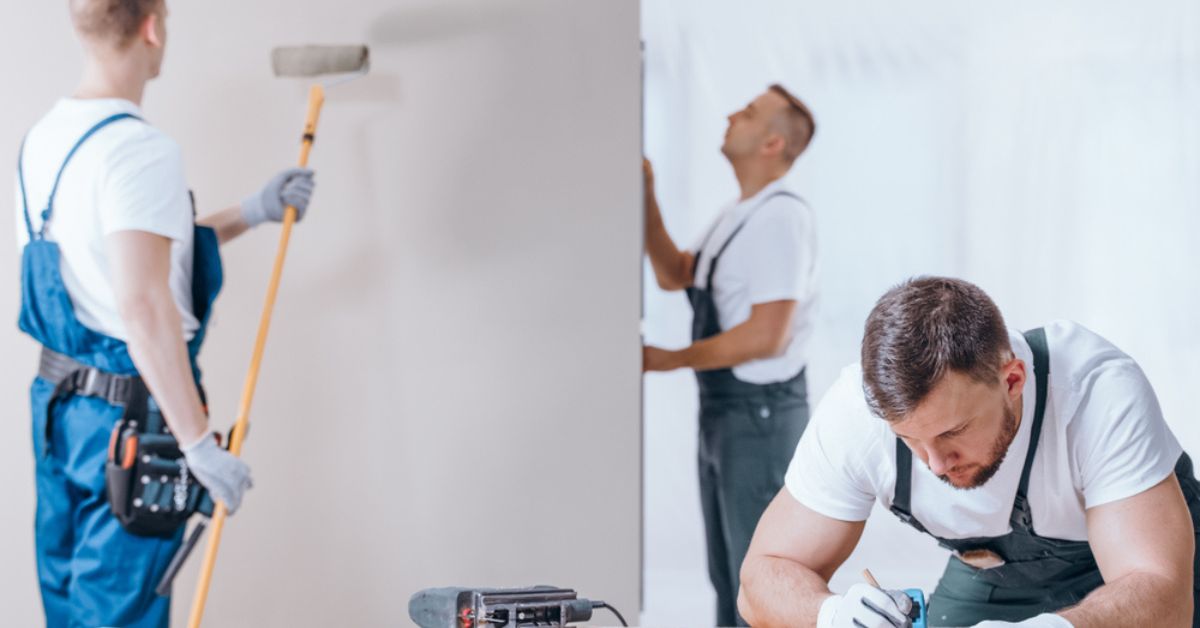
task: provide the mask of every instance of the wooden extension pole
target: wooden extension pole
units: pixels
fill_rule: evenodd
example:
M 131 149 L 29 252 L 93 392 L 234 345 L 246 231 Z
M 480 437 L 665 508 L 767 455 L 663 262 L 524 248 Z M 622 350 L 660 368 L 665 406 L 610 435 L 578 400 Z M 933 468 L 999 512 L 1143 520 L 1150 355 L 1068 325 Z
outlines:
M 236 421 L 230 438 L 229 451 L 239 457 L 248 426 L 250 409 L 254 394 L 291 233 L 297 215 L 295 207 L 288 206 L 285 211 L 278 248 L 269 282 L 250 365 L 245 381 Z M 223 503 L 217 503 L 211 524 L 211 531 L 189 619 L 189 628 L 198 628 L 201 622 L 211 581 L 227 511 Z M 324 101 L 324 92 L 322 86 L 314 85 L 310 91 L 308 109 L 298 165 L 306 168 L 321 108 Z

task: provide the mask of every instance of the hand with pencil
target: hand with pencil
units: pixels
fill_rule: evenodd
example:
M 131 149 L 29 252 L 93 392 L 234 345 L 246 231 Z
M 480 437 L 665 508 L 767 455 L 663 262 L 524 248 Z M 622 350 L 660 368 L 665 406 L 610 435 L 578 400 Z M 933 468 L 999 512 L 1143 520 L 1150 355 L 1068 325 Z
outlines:
M 868 582 L 853 585 L 844 595 L 833 595 L 823 602 L 818 615 L 817 628 L 911 628 L 913 624 L 910 615 L 914 602 L 903 590 L 883 590 L 868 571 L 864 569 L 864 576 Z

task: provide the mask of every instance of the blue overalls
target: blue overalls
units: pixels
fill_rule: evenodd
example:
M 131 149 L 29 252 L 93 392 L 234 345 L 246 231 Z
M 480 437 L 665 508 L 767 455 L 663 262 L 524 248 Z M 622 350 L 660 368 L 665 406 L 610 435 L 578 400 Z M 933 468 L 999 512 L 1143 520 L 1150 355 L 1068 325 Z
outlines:
M 54 384 L 39 376 L 31 385 L 34 449 L 36 461 L 36 561 L 48 627 L 111 626 L 134 628 L 168 626 L 170 598 L 155 596 L 154 587 L 181 541 L 183 529 L 168 538 L 134 536 L 123 528 L 110 510 L 105 487 L 105 465 L 111 431 L 125 409 L 102 397 L 82 395 L 56 396 Z M 88 138 L 108 125 L 127 119 L 136 124 L 142 121 L 132 114 L 118 114 L 100 121 L 79 139 L 60 167 L 44 210 L 40 230 L 33 229 L 23 175 L 23 147 L 18 162 L 18 176 L 29 240 L 22 253 L 22 306 L 18 326 L 48 349 L 105 374 L 137 375 L 125 342 L 89 329 L 77 320 L 60 271 L 60 247 L 44 237 L 52 216 L 56 190 L 71 159 Z M 192 306 L 201 325 L 187 347 L 197 381 L 200 377 L 195 360 L 204 337 L 211 308 L 223 282 L 217 235 L 211 228 L 195 226 Z
M 972 626 L 984 620 L 1020 621 L 1045 612 L 1053 612 L 1076 604 L 1104 582 L 1088 542 L 1044 537 L 1034 533 L 1028 490 L 1048 397 L 1049 351 L 1044 330 L 1039 328 L 1024 334 L 1032 350 L 1036 392 L 1035 412 L 1032 420 L 1030 441 L 1010 518 L 1011 532 L 1000 537 L 955 539 L 935 538 L 942 547 L 958 552 L 983 549 L 993 552 L 1005 561 L 1001 566 L 983 569 L 970 566 L 954 555 L 950 557 L 944 573 L 931 597 L 928 608 L 928 625 L 952 627 Z M 901 439 L 896 439 L 897 481 L 891 512 L 922 533 L 930 534 L 911 512 L 911 452 Z M 1200 521 L 1200 485 L 1194 475 L 1191 461 L 1185 452 L 1178 460 L 1175 472 L 1195 524 Z M 1200 587 L 1200 557 L 1199 553 L 1194 565 Z M 1194 590 L 1194 598 L 1200 604 L 1200 593 Z M 1200 619 L 1193 619 L 1192 626 L 1200 626 Z
M 786 381 L 757 385 L 739 380 L 730 368 L 696 372 L 700 398 L 698 470 L 706 538 L 708 571 L 717 599 L 717 626 L 747 625 L 735 608 L 740 582 L 739 572 L 759 518 L 783 485 L 785 472 L 808 421 L 808 408 L 805 369 Z M 713 282 L 721 256 L 756 211 L 776 196 L 789 196 L 803 203 L 801 198 L 784 190 L 769 195 L 751 210 L 711 258 L 705 288 L 691 287 L 686 290 L 693 310 L 692 341 L 698 341 L 723 333 L 713 293 Z M 716 228 L 710 232 L 698 251 L 703 251 Z M 698 252 L 693 270 L 694 276 L 700 257 Z

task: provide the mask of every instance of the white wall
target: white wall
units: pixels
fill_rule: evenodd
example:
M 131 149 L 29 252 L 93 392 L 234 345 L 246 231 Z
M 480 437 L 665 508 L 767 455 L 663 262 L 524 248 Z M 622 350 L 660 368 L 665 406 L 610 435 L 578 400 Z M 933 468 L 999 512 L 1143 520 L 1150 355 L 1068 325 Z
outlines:
M 267 54 L 275 44 L 368 42 L 374 59 L 371 77 L 330 92 L 311 162 L 319 174 L 314 207 L 293 238 L 244 453 L 258 484 L 227 528 L 205 619 L 212 626 L 407 625 L 407 596 L 425 586 L 559 584 L 608 601 L 634 616 L 639 594 L 639 259 L 641 242 L 638 11 L 636 2 L 556 2 L 552 0 L 398 0 L 210 2 L 172 2 L 167 66 L 144 102 L 147 116 L 179 141 L 203 212 L 236 202 L 296 158 L 307 84 L 272 79 Z M 36 348 L 13 327 L 0 335 L 0 393 L 10 401 L 1 449 L 0 602 L 6 625 L 36 625 L 40 620 L 32 546 L 33 481 L 26 385 L 35 368 Z M 0 24 L 0 70 L 8 82 L 0 168 L 12 170 L 21 133 L 77 79 L 78 59 L 63 3 L 37 3 Z M 227 283 L 202 360 L 217 425 L 232 423 L 278 232 L 266 227 L 226 249 Z M 18 312 L 17 256 L 0 268 L 0 312 Z M 177 586 L 176 620 L 188 611 L 197 559 Z M 12 220 L 0 220 L 0 242 L 12 241 Z
M 818 218 L 822 297 L 809 379 L 811 400 L 818 400 L 842 366 L 856 360 L 862 325 L 871 306 L 888 286 L 916 274 L 951 274 L 977 282 L 995 298 L 1012 326 L 1029 327 L 1057 317 L 1078 320 L 1108 337 L 1140 361 L 1154 383 L 1173 429 L 1187 448 L 1200 453 L 1200 435 L 1189 394 L 1200 372 L 1193 357 L 1200 344 L 1193 318 L 1200 303 L 1200 186 L 1200 7 L 1189 0 L 1158 0 L 1133 6 L 1114 2 L 963 2 L 928 0 L 908 3 L 756 0 L 732 3 L 648 1 L 643 4 L 643 34 L 647 50 L 647 151 L 654 164 L 667 227 L 678 240 L 689 244 L 736 189 L 732 174 L 718 150 L 726 116 L 776 80 L 793 88 L 813 108 L 819 128 L 814 142 L 788 179 L 814 206 Z M 646 619 L 698 626 L 712 621 L 695 476 L 695 393 L 690 372 L 650 377 L 646 386 Z M 854 580 L 865 565 L 888 585 L 933 588 L 945 557 L 933 543 L 877 511 L 860 548 L 834 580 L 835 587 Z M 647 282 L 648 339 L 673 347 L 687 343 L 689 310 L 682 296 L 661 293 Z

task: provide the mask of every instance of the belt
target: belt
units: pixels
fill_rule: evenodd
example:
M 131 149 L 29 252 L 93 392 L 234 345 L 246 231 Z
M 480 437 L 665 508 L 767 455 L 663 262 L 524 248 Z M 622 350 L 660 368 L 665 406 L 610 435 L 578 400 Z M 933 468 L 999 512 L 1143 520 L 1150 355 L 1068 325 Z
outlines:
M 111 373 L 86 365 L 68 356 L 43 347 L 38 372 L 39 376 L 55 386 L 55 397 L 72 395 L 98 397 L 113 405 L 125 405 L 131 397 L 138 377 Z

